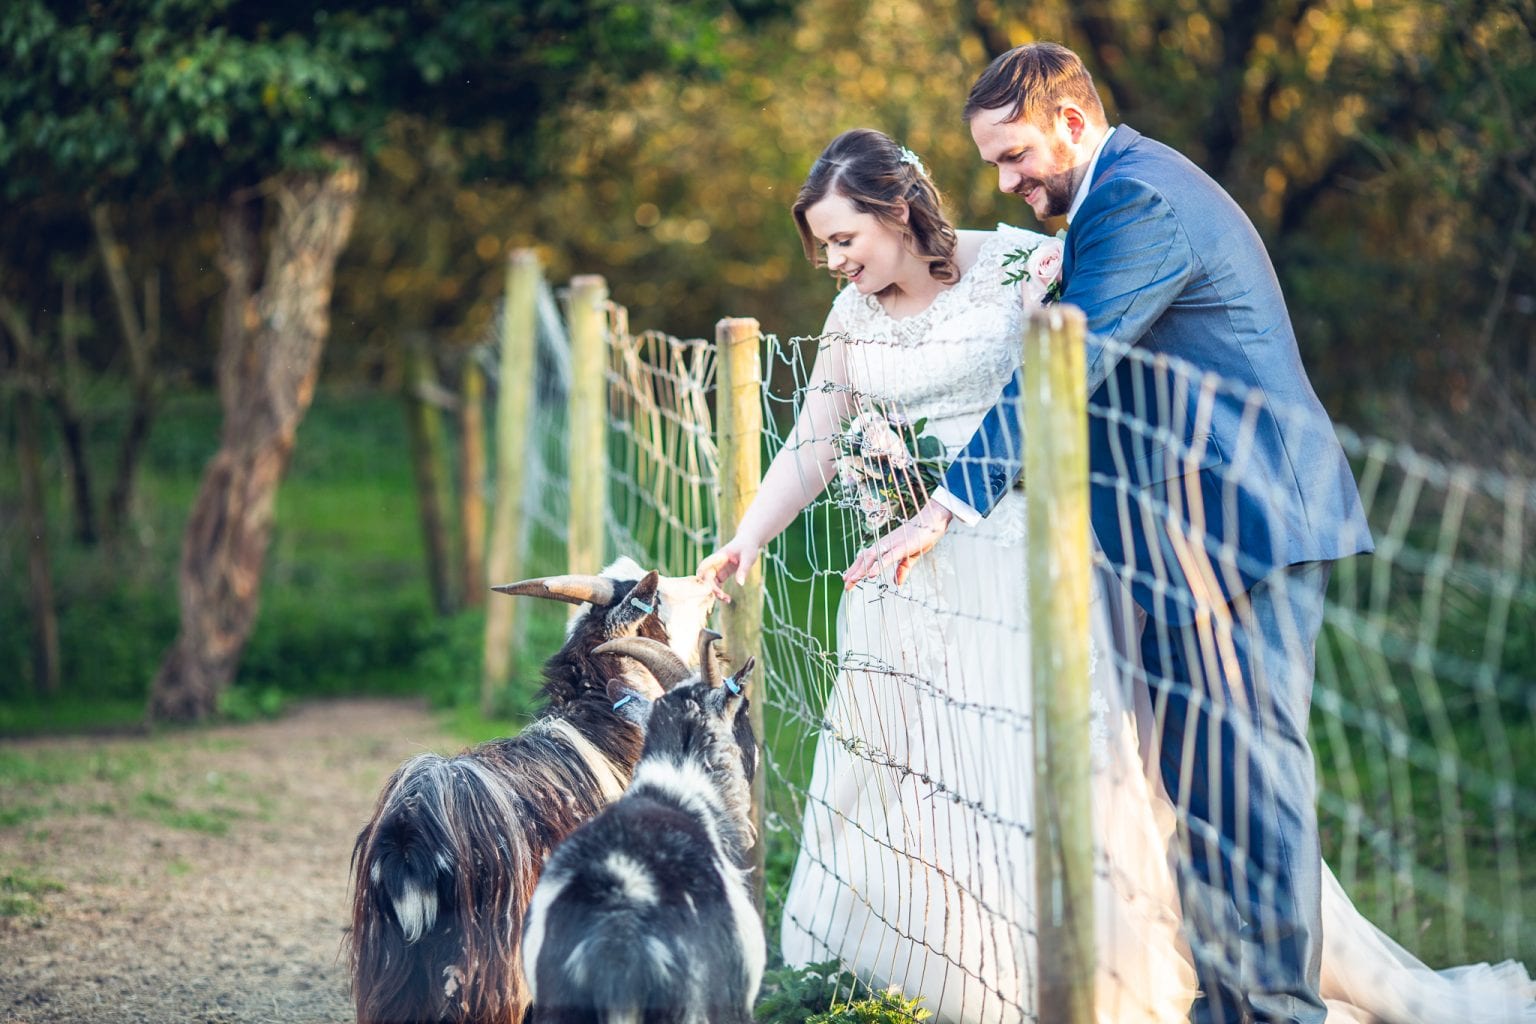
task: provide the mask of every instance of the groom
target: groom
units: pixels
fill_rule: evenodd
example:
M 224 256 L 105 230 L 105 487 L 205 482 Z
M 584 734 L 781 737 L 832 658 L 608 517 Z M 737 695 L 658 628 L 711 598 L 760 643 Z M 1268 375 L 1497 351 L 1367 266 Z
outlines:
M 1331 561 L 1373 549 L 1352 473 L 1304 370 L 1274 270 L 1252 223 L 1221 187 L 1181 154 L 1122 125 L 1110 129 L 1092 79 L 1075 53 L 1053 43 L 1021 45 L 993 62 L 975 82 L 963 112 L 982 159 L 998 168 L 1000 190 L 1023 198 L 1039 218 L 1066 216 L 1063 300 L 1087 315 L 1091 521 L 1103 552 L 1147 615 L 1139 652 L 1158 718 L 1162 780 L 1179 810 L 1179 883 L 1185 923 L 1201 984 L 1193 1021 L 1322 1022 L 1326 1013 L 1319 993 L 1321 868 L 1307 727 L 1316 643 Z M 914 519 L 860 554 L 844 576 L 847 586 L 893 564 L 900 580 L 956 518 L 972 525 L 1002 498 L 1020 472 L 1017 374 L 944 480 L 944 486 Z

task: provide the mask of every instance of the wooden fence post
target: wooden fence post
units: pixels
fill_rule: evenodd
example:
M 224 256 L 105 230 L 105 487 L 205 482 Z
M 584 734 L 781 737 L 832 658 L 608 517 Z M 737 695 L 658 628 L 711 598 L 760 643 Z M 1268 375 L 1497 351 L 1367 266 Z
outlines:
M 487 580 L 485 576 L 485 528 L 486 506 L 484 490 L 486 466 L 484 438 L 484 372 L 471 354 L 464 361 L 461 372 L 460 403 L 460 520 L 462 543 L 462 568 L 461 607 L 479 607 L 485 603 Z
M 413 472 L 416 484 L 430 588 L 436 612 L 444 617 L 456 609 L 448 507 L 451 503 L 446 493 L 450 481 L 446 459 L 442 411 L 437 403 L 442 394 L 430 348 L 430 339 L 423 335 L 414 335 L 404 343 L 404 386 L 403 391 Z
M 762 473 L 762 371 L 759 351 L 761 334 L 758 321 L 751 318 L 725 318 L 716 326 L 717 368 L 716 433 L 720 480 L 719 536 L 723 540 L 731 536 L 758 491 Z M 751 723 L 760 744 L 766 743 L 764 718 L 766 669 L 762 662 L 764 596 L 761 558 L 751 570 L 745 585 L 722 610 L 722 633 L 733 671 L 750 656 L 759 661 L 752 683 Z M 760 913 L 764 904 L 765 832 L 763 826 L 765 772 L 758 771 L 752 784 L 752 819 L 758 839 L 753 855 L 756 897 Z
M 1031 625 L 1031 670 L 1033 683 L 1035 859 L 1040 991 L 1038 1019 L 1056 1024 L 1089 1024 L 1093 1019 L 1094 948 L 1093 853 L 1090 808 L 1089 701 L 1089 614 L 1091 559 L 1089 522 L 1084 317 L 1077 308 L 1054 305 L 1033 311 L 1024 329 L 1022 414 L 1025 480 L 1028 494 L 1026 564 Z
M 607 289 L 605 280 L 597 275 L 573 276 L 570 287 L 569 326 L 572 364 L 568 419 L 569 510 L 568 571 L 576 573 L 598 573 L 605 565 L 605 521 L 608 466 L 607 439 Z
M 526 478 L 526 447 L 533 429 L 533 400 L 536 345 L 536 302 L 541 272 L 536 252 L 520 248 L 512 253 L 508 264 L 499 356 L 499 379 L 495 426 L 495 491 L 485 577 L 493 584 L 513 582 L 522 576 L 522 501 Z M 493 714 L 496 695 L 508 679 L 513 659 L 512 640 L 519 601 L 498 599 L 487 604 L 481 695 L 482 714 Z

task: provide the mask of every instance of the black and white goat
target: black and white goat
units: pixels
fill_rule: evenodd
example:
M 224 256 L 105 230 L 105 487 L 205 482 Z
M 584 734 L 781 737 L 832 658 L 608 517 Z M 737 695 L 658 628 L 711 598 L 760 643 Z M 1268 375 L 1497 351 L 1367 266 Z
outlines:
M 690 578 L 663 578 L 623 558 L 598 576 L 548 577 L 497 587 L 503 593 L 548 598 L 584 606 L 571 620 L 563 647 L 544 664 L 543 708 L 533 722 L 516 737 L 490 741 L 452 757 L 424 753 L 405 762 L 386 783 L 370 821 L 356 839 L 352 862 L 354 883 L 350 959 L 357 1024 L 432 1022 L 519 1024 L 529 999 L 519 952 L 523 921 L 543 864 L 559 841 L 623 793 L 642 750 L 643 720 L 614 711 L 611 692 L 649 701 L 662 696 L 662 686 L 646 665 L 603 645 L 618 638 L 641 638 L 673 653 L 675 663 L 696 663 L 706 620 L 715 602 L 709 587 Z
M 644 750 L 626 795 L 566 838 L 551 858 L 535 892 L 524 933 L 524 959 L 533 1000 L 531 1019 L 536 1024 L 594 1023 L 748 1024 L 762 976 L 766 953 L 763 929 L 749 886 L 748 865 L 754 836 L 750 816 L 750 788 L 758 753 L 742 688 L 753 666 L 750 659 L 733 678 L 721 681 L 711 653 L 704 653 L 702 680 L 679 682 L 646 709 L 644 699 L 620 695 L 621 707 L 648 718 Z M 620 640 L 603 647 L 646 660 L 663 679 L 666 649 L 643 640 Z

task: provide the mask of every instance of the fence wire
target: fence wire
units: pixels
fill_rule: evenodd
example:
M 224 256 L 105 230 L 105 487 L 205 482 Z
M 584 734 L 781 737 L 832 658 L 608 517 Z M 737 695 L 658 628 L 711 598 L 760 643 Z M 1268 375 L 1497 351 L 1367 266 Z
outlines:
M 1269 558 L 1291 539 L 1272 531 L 1239 539 L 1245 503 L 1290 501 L 1280 482 L 1240 451 L 1213 453 L 1212 416 L 1230 416 L 1240 439 L 1301 429 L 1294 409 L 1134 349 L 1124 354 L 1126 391 L 1089 410 L 1106 447 L 1090 478 L 1102 501 L 1118 502 L 1118 538 L 1097 538 L 1090 648 L 1099 1009 L 1102 1019 L 1181 1019 L 1196 983 L 1189 947 L 1231 980 L 1287 950 L 1290 921 L 1265 914 L 1289 881 L 1270 869 L 1286 836 L 1259 832 L 1266 773 L 1315 773 L 1318 843 L 1338 886 L 1324 878 L 1325 936 L 1378 944 L 1349 957 L 1350 983 L 1388 991 L 1399 985 L 1395 941 L 1435 967 L 1536 956 L 1536 762 L 1536 557 L 1527 536 L 1536 513 L 1531 483 L 1429 459 L 1404 447 L 1339 429 L 1336 440 L 1358 485 L 1375 552 L 1337 562 L 1331 575 L 1276 583 Z M 765 452 L 803 451 L 804 485 L 820 494 L 764 552 L 768 897 L 769 942 L 793 963 L 838 960 L 872 990 L 902 989 L 943 1020 L 1034 1020 L 1036 992 L 1028 609 L 1024 482 L 975 528 L 956 527 L 901 587 L 887 574 L 844 595 L 842 573 L 879 518 L 849 466 L 923 458 L 922 435 L 938 438 L 944 463 L 958 455 L 986 407 L 908 408 L 886 376 L 890 364 L 850 338 L 763 339 Z M 622 306 L 609 314 L 609 548 L 672 574 L 688 574 L 718 542 L 718 469 L 711 415 L 716 363 L 713 343 L 629 331 Z M 551 298 L 542 301 L 526 541 L 547 571 L 563 536 L 565 458 L 562 426 L 570 372 Z M 1292 722 L 1262 694 L 1254 707 L 1237 680 L 1262 655 L 1246 648 L 1244 587 L 1255 578 L 1280 589 L 1277 645 L 1309 647 L 1305 587 L 1326 584 L 1310 699 Z M 1195 685 L 1161 683 L 1146 661 L 1159 645 L 1196 661 Z M 1214 737 L 1191 729 L 1176 752 L 1157 742 L 1172 707 L 1218 722 Z M 1146 614 L 1135 588 L 1189 604 L 1190 627 L 1170 630 Z M 1190 770 L 1209 752 L 1206 787 L 1166 783 L 1159 766 L 1172 757 Z M 1330 472 L 1332 436 L 1312 438 L 1295 475 Z M 844 381 L 812 380 L 816 359 L 836 343 L 849 370 Z M 1287 728 L 1311 737 L 1306 765 L 1270 757 L 1275 745 L 1300 750 Z M 1118 576 L 1104 548 L 1132 553 Z

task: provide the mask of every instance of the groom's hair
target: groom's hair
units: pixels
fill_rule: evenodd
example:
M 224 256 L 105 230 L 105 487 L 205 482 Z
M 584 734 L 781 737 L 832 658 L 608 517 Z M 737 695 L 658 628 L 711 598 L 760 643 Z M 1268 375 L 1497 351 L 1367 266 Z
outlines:
M 1047 128 L 1064 101 L 1071 101 L 1098 123 L 1105 123 L 1104 107 L 1091 76 L 1079 57 L 1071 50 L 1056 43 L 1038 42 L 1019 46 L 996 58 L 979 76 L 972 88 L 962 112 L 963 121 L 968 124 L 981 110 L 1008 110 L 1007 122 L 1023 121 L 1043 128 Z

